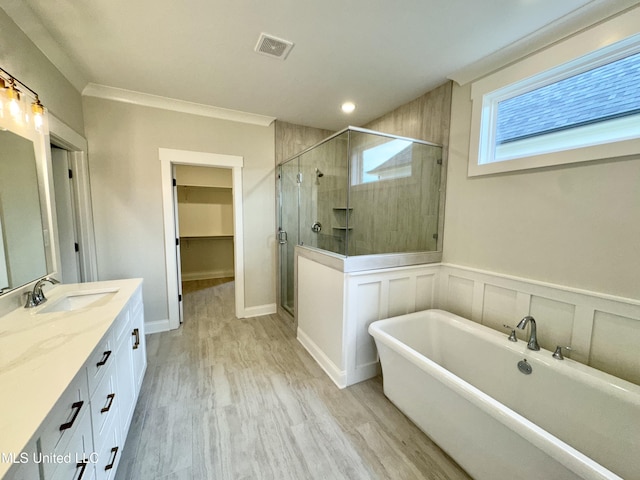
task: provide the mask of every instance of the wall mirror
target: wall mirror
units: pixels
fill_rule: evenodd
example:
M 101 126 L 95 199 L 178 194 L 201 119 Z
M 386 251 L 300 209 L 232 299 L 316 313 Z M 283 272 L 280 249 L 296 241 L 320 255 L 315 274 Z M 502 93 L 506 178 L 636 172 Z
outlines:
M 49 142 L 48 121 L 45 111 L 36 94 L 0 68 L 0 299 L 9 293 L 46 275 L 54 273 L 58 264 L 55 240 L 55 216 L 50 198 L 52 183 L 50 163 L 47 153 Z
M 39 190 L 34 143 L 30 140 L 8 130 L 0 131 L 0 292 L 3 293 L 21 286 L 47 274 L 47 265 L 45 247 L 44 227 L 41 212 L 41 202 Z

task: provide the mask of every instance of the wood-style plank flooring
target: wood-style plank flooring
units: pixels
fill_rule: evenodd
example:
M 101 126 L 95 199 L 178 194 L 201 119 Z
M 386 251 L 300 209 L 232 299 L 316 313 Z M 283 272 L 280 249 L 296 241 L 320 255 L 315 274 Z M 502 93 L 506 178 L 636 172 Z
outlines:
M 234 283 L 229 282 L 201 289 L 186 289 L 184 301 L 184 324 L 179 330 L 147 336 L 148 367 L 116 479 L 121 480 L 273 480 L 442 479 L 469 479 L 468 475 L 384 397 L 380 377 L 339 390 L 295 339 L 295 334 L 286 321 L 274 315 L 239 320 L 234 317 Z

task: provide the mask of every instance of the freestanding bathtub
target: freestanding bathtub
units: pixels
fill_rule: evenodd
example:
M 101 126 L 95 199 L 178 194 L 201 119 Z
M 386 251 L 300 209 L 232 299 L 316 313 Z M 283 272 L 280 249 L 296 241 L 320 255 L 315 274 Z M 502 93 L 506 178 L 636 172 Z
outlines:
M 479 480 L 548 479 L 640 479 L 640 387 L 571 360 L 555 360 L 547 349 L 536 352 L 526 349 L 526 342 L 509 342 L 506 335 L 445 311 L 430 310 L 373 322 L 368 331 L 374 337 L 381 360 L 385 395 L 418 426 L 448 453 L 474 478 Z M 516 364 L 525 359 L 531 368 L 531 374 L 522 374 Z

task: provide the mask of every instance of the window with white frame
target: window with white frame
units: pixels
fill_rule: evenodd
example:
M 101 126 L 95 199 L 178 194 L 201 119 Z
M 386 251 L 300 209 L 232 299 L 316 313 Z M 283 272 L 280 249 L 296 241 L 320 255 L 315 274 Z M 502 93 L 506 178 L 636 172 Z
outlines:
M 472 142 L 470 146 L 469 176 L 477 175 L 640 154 L 640 33 L 626 39 L 530 75 L 523 74 L 527 69 L 532 70 L 539 59 L 525 59 L 523 69 L 512 68 L 505 77 L 517 80 L 508 83 L 497 73 L 472 85 Z M 548 62 L 552 52 L 545 52 Z

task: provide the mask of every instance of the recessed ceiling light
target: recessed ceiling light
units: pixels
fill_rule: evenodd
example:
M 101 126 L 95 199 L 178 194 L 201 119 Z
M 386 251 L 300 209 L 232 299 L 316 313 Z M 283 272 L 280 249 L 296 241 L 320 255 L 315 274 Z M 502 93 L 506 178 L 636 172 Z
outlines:
M 351 113 L 355 110 L 356 106 L 354 103 L 350 102 L 346 102 L 342 104 L 341 108 L 344 113 Z

